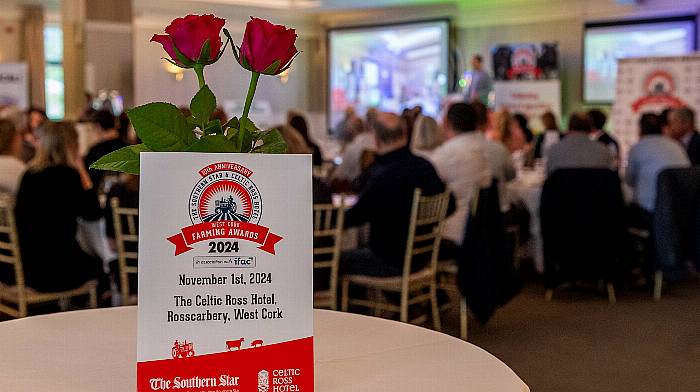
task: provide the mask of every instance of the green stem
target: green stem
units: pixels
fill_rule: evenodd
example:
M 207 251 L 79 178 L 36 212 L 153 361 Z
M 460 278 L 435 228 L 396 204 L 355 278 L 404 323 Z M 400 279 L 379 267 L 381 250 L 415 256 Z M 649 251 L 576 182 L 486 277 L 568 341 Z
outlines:
M 204 65 L 200 64 L 195 64 L 193 68 L 198 77 L 199 87 L 200 89 L 206 84 L 203 71 L 204 69 Z
M 256 72 L 252 72 L 250 83 L 248 90 L 246 99 L 243 113 L 241 119 L 248 118 L 249 111 L 255 94 L 258 81 L 259 77 L 260 77 L 260 73 Z

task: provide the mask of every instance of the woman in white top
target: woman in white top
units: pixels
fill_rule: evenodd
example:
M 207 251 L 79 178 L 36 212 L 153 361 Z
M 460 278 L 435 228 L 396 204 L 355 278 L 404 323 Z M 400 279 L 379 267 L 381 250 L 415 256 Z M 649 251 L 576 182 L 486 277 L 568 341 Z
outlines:
M 15 195 L 22 177 L 26 168 L 24 163 L 19 159 L 22 151 L 22 139 L 21 135 L 17 130 L 13 122 L 4 119 L 0 119 L 0 193 L 7 193 Z
M 442 144 L 444 139 L 442 131 L 436 121 L 432 117 L 420 115 L 414 125 L 410 144 L 412 152 L 416 155 L 429 159 L 436 148 Z

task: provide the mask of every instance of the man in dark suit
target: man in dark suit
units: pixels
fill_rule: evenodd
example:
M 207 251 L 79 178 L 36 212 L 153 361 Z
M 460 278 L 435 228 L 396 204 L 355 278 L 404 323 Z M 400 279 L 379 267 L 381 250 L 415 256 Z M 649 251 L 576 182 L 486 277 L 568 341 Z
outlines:
M 616 163 L 619 157 L 619 144 L 613 137 L 604 130 L 607 119 L 606 115 L 600 109 L 593 109 L 588 112 L 588 116 L 592 129 L 590 136 L 591 140 L 603 143 L 609 150 Z
M 693 110 L 687 107 L 672 109 L 668 116 L 668 125 L 665 129 L 667 135 L 681 143 L 687 152 L 692 165 L 700 165 L 700 135 L 695 129 L 695 114 Z
M 396 276 L 402 273 L 414 188 L 420 188 L 424 195 L 434 195 L 445 191 L 446 187 L 431 164 L 424 159 L 413 155 L 407 146 L 407 132 L 405 122 L 398 115 L 387 113 L 379 113 L 371 126 L 377 145 L 377 155 L 373 164 L 368 170 L 364 187 L 361 191 L 357 202 L 345 215 L 345 227 L 352 227 L 369 223 L 370 231 L 368 247 L 344 253 L 341 258 L 341 271 L 348 274 L 361 274 L 373 276 Z

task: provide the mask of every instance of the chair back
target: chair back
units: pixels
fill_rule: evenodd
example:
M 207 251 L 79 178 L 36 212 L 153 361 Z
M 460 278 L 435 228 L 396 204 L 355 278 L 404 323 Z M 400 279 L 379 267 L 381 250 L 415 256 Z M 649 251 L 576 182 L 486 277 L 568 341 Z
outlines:
M 616 172 L 606 169 L 559 169 L 549 176 L 544 185 L 540 202 L 541 229 L 545 264 L 545 285 L 549 288 L 555 288 L 559 283 L 569 281 L 602 279 L 610 281 L 615 273 L 623 254 L 626 232 L 624 202 L 619 177 Z
M 122 304 L 127 304 L 131 303 L 131 296 L 129 280 L 129 274 L 137 274 L 138 270 L 137 262 L 138 260 L 138 208 L 132 208 L 120 207 L 119 198 L 111 198 L 110 203 L 112 208 L 116 246 L 117 248 L 119 268 L 119 275 L 121 290 Z
M 341 249 L 345 207 L 343 198 L 338 207 L 331 204 L 315 204 L 313 208 L 313 267 L 315 272 L 328 270 L 329 276 L 329 288 L 327 292 L 323 291 L 319 292 L 322 296 L 315 302 L 315 306 L 320 307 L 326 307 L 337 311 L 337 302 L 339 262 Z M 320 276 L 324 276 L 321 272 Z
M 685 261 L 690 260 L 694 261 L 697 268 L 700 268 L 700 203 L 700 166 L 695 167 L 666 169 L 660 172 L 657 179 L 657 197 L 653 217 L 652 228 L 656 254 L 657 269 L 663 271 L 664 277 L 670 280 L 676 280 L 682 278 L 687 272 Z
M 14 283 L 16 291 L 17 299 L 16 303 L 18 308 L 12 308 L 4 304 L 0 303 L 0 311 L 7 313 L 16 317 L 24 317 L 27 313 L 27 299 L 26 286 L 20 251 L 17 231 L 15 222 L 14 211 L 14 200 L 10 195 L 0 194 L 0 271 L 9 273 L 10 268 L 13 272 Z M 0 286 L 0 290 L 8 289 L 9 285 L 5 284 L 4 287 Z M 3 276 L 8 280 L 9 276 Z
M 449 191 L 433 196 L 423 196 L 420 189 L 415 188 L 409 224 L 406 250 L 402 275 L 402 295 L 408 295 L 408 288 L 411 275 L 414 269 L 414 262 L 417 257 L 430 258 L 427 266 L 434 275 L 437 270 L 437 265 L 443 226 L 449 204 Z

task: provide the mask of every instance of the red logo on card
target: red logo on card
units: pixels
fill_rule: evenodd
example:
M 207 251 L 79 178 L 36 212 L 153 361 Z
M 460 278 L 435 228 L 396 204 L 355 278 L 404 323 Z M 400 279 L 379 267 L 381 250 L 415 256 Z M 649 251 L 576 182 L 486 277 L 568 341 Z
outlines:
M 274 245 L 283 238 L 273 233 L 268 228 L 258 224 L 262 216 L 262 199 L 258 188 L 251 178 L 253 171 L 239 164 L 228 162 L 221 162 L 206 166 L 198 172 L 202 177 L 194 186 L 189 199 L 188 212 L 192 225 L 181 229 L 181 232 L 167 239 L 176 246 L 175 255 L 179 255 L 192 249 L 191 245 L 198 242 L 220 238 L 240 239 L 258 244 L 258 248 L 271 254 L 275 254 Z

